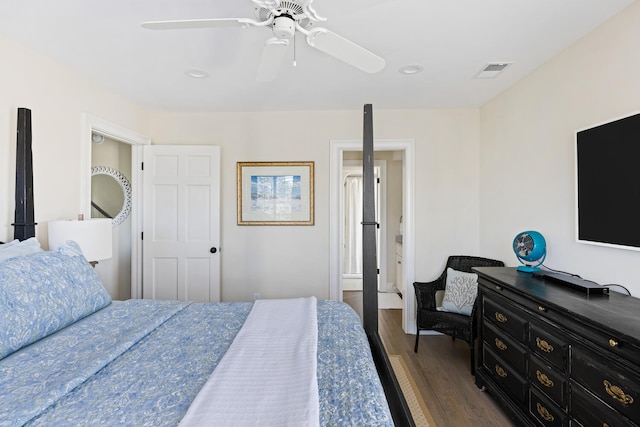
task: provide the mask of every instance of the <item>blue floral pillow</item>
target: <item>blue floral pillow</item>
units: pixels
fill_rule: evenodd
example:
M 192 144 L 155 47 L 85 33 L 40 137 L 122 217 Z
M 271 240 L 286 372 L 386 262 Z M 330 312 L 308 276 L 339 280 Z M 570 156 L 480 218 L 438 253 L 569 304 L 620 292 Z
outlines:
M 78 245 L 72 241 L 67 241 L 56 251 L 44 251 L 10 259 L 0 262 L 0 359 L 27 345 L 55 332 L 72 323 L 110 304 L 111 299 L 94 270 L 84 257 Z

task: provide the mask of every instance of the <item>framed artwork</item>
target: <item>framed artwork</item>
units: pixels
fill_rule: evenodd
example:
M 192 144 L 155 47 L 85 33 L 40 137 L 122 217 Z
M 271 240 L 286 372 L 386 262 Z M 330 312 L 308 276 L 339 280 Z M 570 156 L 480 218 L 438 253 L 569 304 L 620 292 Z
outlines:
M 237 162 L 237 225 L 314 225 L 314 162 Z

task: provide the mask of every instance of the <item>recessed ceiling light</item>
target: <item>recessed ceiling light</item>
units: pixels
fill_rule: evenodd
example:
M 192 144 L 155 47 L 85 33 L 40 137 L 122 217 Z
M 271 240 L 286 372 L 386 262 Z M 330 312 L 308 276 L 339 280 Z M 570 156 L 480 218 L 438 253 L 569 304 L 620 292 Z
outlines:
M 185 71 L 185 75 L 186 74 L 191 77 L 200 79 L 210 77 L 209 73 L 205 70 L 197 68 L 193 68 Z
M 410 75 L 416 74 L 421 72 L 425 68 L 421 65 L 417 64 L 413 64 L 411 65 L 406 65 L 400 68 L 399 71 L 401 74 Z
M 475 78 L 493 78 L 495 77 L 510 65 L 513 63 L 509 62 L 495 62 L 493 63 L 489 63 L 485 64 L 481 70 L 475 75 Z

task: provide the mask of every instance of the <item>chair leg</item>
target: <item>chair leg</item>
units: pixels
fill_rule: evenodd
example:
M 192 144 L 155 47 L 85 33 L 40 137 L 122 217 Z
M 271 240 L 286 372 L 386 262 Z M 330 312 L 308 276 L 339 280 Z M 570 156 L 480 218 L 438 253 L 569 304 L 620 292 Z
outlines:
M 420 334 L 420 330 L 421 329 L 417 328 L 415 344 L 414 348 L 414 352 L 417 353 L 418 349 L 419 340 Z

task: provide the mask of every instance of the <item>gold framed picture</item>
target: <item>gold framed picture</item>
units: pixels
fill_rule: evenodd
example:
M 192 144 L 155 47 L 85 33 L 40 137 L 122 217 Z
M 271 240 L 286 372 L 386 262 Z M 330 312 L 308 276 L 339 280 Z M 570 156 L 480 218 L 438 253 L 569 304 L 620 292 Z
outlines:
M 314 225 L 314 162 L 237 162 L 237 225 Z

